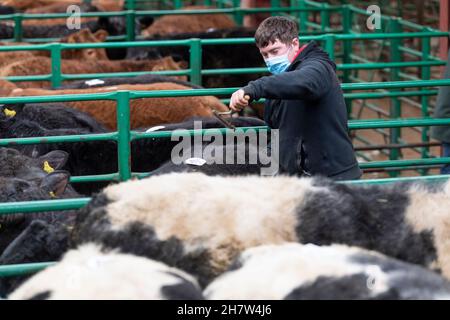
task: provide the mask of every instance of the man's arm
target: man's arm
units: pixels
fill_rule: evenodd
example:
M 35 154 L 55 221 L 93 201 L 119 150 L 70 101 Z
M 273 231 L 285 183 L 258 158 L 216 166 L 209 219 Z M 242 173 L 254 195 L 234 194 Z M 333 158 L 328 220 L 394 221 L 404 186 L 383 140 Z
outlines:
M 266 76 L 254 81 L 251 81 L 246 87 L 242 88 L 244 92 L 250 96 L 252 100 L 257 100 L 261 98 L 278 99 L 303 99 L 314 100 L 319 98 L 329 90 L 331 83 L 331 77 L 335 76 L 332 72 L 329 67 L 324 65 L 324 62 L 317 61 L 313 61 L 301 69 L 270 76 Z

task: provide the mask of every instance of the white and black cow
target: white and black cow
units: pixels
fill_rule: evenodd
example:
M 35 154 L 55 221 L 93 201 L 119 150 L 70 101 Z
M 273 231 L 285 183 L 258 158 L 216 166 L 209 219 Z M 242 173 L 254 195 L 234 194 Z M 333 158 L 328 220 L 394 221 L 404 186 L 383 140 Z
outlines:
M 187 300 L 199 300 L 203 299 L 201 291 L 195 279 L 183 271 L 170 267 L 160 262 L 137 256 L 115 252 L 103 252 L 99 246 L 88 244 L 77 249 L 67 252 L 61 262 L 38 273 L 32 277 L 10 295 L 8 299 L 33 300 L 54 299 L 58 300 L 75 299 L 91 300 L 100 299 L 112 300 L 116 299 Z
M 440 275 L 416 265 L 403 262 L 372 251 L 359 248 L 340 245 L 320 246 L 309 244 L 288 243 L 281 245 L 269 245 L 256 247 L 245 250 L 233 264 L 229 271 L 217 278 L 205 289 L 204 294 L 207 299 L 279 300 L 284 299 L 311 300 L 388 299 L 450 299 L 450 283 Z
M 109 247 L 115 248 L 156 259 L 185 270 L 197 276 L 203 285 L 225 270 L 236 256 L 244 249 L 260 245 L 288 242 L 312 243 L 320 245 L 345 244 L 377 251 L 404 261 L 421 265 L 436 270 L 440 270 L 445 277 L 450 278 L 450 233 L 448 222 L 450 218 L 450 183 L 434 186 L 400 184 L 377 186 L 355 186 L 340 184 L 322 178 L 266 177 L 253 176 L 237 177 L 208 176 L 198 173 L 173 173 L 136 181 L 130 181 L 108 187 L 79 212 L 72 240 L 75 245 L 88 241 L 99 242 Z

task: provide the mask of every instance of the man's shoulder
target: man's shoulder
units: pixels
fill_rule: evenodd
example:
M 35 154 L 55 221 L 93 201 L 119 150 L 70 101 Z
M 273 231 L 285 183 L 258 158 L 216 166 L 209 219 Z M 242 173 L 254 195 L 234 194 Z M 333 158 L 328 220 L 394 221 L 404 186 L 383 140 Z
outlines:
M 294 67 L 291 71 L 305 70 L 309 76 L 313 76 L 317 75 L 319 77 L 329 78 L 335 71 L 332 65 L 327 61 L 323 59 L 313 57 L 306 59 Z

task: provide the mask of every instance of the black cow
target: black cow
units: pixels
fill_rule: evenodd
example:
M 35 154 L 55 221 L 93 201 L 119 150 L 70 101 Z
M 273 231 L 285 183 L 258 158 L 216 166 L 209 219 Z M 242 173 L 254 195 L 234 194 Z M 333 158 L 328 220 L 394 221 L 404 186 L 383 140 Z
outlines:
M 180 80 L 165 76 L 150 74 L 146 74 L 134 77 L 115 77 L 100 79 L 93 79 L 99 81 L 86 80 L 76 81 L 61 85 L 60 87 L 54 88 L 54 90 L 71 89 L 84 89 L 102 87 L 118 85 L 125 84 L 148 84 L 166 82 L 174 83 L 190 87 L 196 89 L 200 89 L 204 87 L 193 84 L 189 82 Z
M 108 132 L 91 117 L 77 110 L 61 105 L 17 105 L 0 107 L 0 138 L 18 138 L 44 136 L 78 135 Z M 117 158 L 117 145 L 115 141 L 99 141 L 91 142 L 82 141 L 73 143 L 60 143 L 33 145 L 13 146 L 27 155 L 35 157 L 46 154 L 53 150 L 63 150 L 69 154 L 67 164 L 62 168 L 68 171 L 74 176 L 92 175 L 114 173 L 118 171 Z M 156 169 L 166 162 L 171 159 L 172 148 L 180 142 L 172 141 L 170 137 L 157 139 L 141 139 L 133 141 L 131 145 L 132 159 L 131 165 L 134 172 L 148 172 Z M 204 118 L 196 117 L 184 122 L 165 125 L 156 131 L 172 131 L 178 129 L 194 129 L 194 121 L 201 121 L 202 128 L 219 128 L 224 126 L 214 118 Z M 108 182 L 74 184 L 74 188 L 81 193 L 87 195 L 100 191 Z M 231 122 L 237 127 L 250 126 L 261 126 L 265 123 L 257 118 L 231 118 Z M 4 110 L 9 108 L 17 112 L 14 117 L 6 116 Z M 147 127 L 139 131 L 147 131 Z

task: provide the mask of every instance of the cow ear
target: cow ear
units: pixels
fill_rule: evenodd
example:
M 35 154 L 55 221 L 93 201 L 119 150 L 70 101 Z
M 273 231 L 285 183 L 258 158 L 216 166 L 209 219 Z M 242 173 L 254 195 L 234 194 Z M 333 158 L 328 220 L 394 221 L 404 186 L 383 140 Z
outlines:
M 76 42 L 74 37 L 76 37 L 72 34 L 70 35 L 68 35 L 66 39 L 66 42 L 69 43 L 74 43 Z
M 98 31 L 94 33 L 94 37 L 100 42 L 104 42 L 108 36 L 108 32 L 104 30 L 101 29 L 99 30 Z
M 69 183 L 70 178 L 70 174 L 66 171 L 56 171 L 51 173 L 44 177 L 40 185 L 41 188 L 47 192 L 53 197 L 57 197 L 63 194 L 66 188 Z
M 66 163 L 68 159 L 68 153 L 64 151 L 56 150 L 48 153 L 38 158 L 39 161 L 42 169 L 46 171 L 47 173 L 51 173 L 55 170 L 61 169 Z
M 91 34 L 90 29 L 86 28 L 82 29 L 77 33 L 81 36 L 85 36 L 85 37 L 90 35 Z

